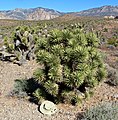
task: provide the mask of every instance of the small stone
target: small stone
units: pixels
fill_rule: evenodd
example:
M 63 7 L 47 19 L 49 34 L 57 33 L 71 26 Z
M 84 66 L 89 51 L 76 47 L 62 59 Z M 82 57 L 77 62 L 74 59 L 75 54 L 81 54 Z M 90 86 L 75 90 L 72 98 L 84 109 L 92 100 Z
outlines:
M 117 93 L 111 96 L 113 100 L 114 99 L 118 99 L 118 94 Z

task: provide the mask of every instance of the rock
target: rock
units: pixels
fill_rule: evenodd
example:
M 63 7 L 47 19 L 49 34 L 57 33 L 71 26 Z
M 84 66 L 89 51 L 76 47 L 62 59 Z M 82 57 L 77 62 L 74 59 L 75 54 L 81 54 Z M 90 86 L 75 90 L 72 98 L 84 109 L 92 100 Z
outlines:
M 115 48 L 115 46 L 113 45 L 109 45 L 106 47 L 112 50 L 116 49 Z
M 114 100 L 118 100 L 118 93 L 114 94 L 110 97 Z

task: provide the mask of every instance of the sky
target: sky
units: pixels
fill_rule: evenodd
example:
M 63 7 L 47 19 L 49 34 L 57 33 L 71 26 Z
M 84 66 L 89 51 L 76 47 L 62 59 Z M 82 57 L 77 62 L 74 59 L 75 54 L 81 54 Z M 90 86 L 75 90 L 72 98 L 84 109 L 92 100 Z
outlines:
M 61 12 L 75 12 L 88 9 L 91 8 L 99 7 L 102 6 L 107 5 L 118 6 L 118 0 L 0 0 L 0 10 L 9 10 L 17 8 L 32 8 L 41 7 L 48 8 L 60 11 Z

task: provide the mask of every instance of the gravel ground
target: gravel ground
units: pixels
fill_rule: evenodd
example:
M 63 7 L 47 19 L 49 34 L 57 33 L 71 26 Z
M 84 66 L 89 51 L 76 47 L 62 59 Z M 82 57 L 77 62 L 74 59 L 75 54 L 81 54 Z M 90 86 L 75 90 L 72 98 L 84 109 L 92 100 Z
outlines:
M 8 93 L 13 89 L 14 81 L 15 79 L 30 78 L 31 78 L 35 69 L 39 66 L 33 61 L 32 61 L 22 66 L 20 66 L 10 63 L 4 62 L 0 62 L 0 120 L 38 120 L 36 119 L 43 120 L 69 120 L 67 119 L 72 120 L 75 118 L 75 113 L 71 111 L 72 109 L 66 110 L 60 109 L 59 105 L 58 107 L 58 111 L 55 115 L 51 116 L 46 116 L 41 114 L 38 110 L 38 106 L 35 104 L 29 102 L 29 101 L 21 99 L 20 100 L 16 98 L 11 98 L 7 97 Z
M 81 106 L 75 106 L 59 104 L 57 107 L 58 107 L 58 111 L 55 115 L 49 116 L 44 115 L 42 114 L 38 111 L 38 107 L 36 104 L 32 103 L 31 103 L 27 100 L 20 99 L 14 98 L 10 98 L 6 96 L 13 88 L 14 80 L 16 79 L 27 78 L 31 78 L 33 74 L 34 70 L 39 66 L 33 61 L 31 61 L 26 64 L 22 66 L 20 66 L 10 63 L 4 62 L 0 62 L 0 120 L 75 120 L 78 112 L 81 112 L 90 107 L 103 101 L 109 101 L 113 100 L 111 96 L 115 94 L 118 94 L 118 88 L 114 87 L 112 87 L 104 83 L 104 82 L 100 84 L 96 89 L 95 87 L 95 93 L 93 97 L 88 100 L 84 102 L 83 102 Z M 118 100 L 118 99 L 114 99 L 117 100 Z
M 41 114 L 38 110 L 38 106 L 34 104 L 27 102 L 27 101 L 11 99 L 7 100 L 9 99 L 2 99 L 2 102 L 0 99 L 0 108 L 3 108 L 1 109 L 0 110 L 0 120 L 39 120 L 37 119 L 42 120 L 73 120 L 75 118 L 75 114 L 70 111 L 68 111 L 68 112 L 61 109 L 59 109 L 57 113 L 55 115 L 51 116 L 45 116 Z

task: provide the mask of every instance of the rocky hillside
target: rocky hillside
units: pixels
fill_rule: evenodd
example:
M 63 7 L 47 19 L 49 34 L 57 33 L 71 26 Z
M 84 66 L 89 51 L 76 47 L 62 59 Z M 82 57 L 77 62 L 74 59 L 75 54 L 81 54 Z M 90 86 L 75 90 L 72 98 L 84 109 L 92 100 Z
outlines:
M 5 11 L 0 11 L 0 19 L 10 19 L 25 20 L 47 20 L 55 18 L 61 16 L 63 13 L 56 11 L 52 9 L 48 9 L 39 7 L 39 8 L 24 9 L 17 8 L 17 9 Z
M 41 7 L 28 9 L 24 9 L 18 8 L 13 10 L 1 11 L 0 12 L 0 19 L 9 19 L 24 20 L 48 20 L 59 17 L 59 16 L 63 16 L 63 14 L 65 18 L 69 16 L 70 20 L 71 19 L 70 15 L 75 16 L 108 16 L 112 15 L 114 16 L 118 16 L 118 6 L 101 6 L 103 7 L 94 8 L 86 10 L 84 10 L 79 12 L 65 13 L 67 14 L 57 11 L 56 11 L 52 9 L 42 8 Z
M 94 8 L 86 10 L 80 11 L 81 12 L 71 13 L 77 16 L 108 16 L 113 15 L 114 16 L 118 16 L 118 6 L 101 6 L 103 7 Z

